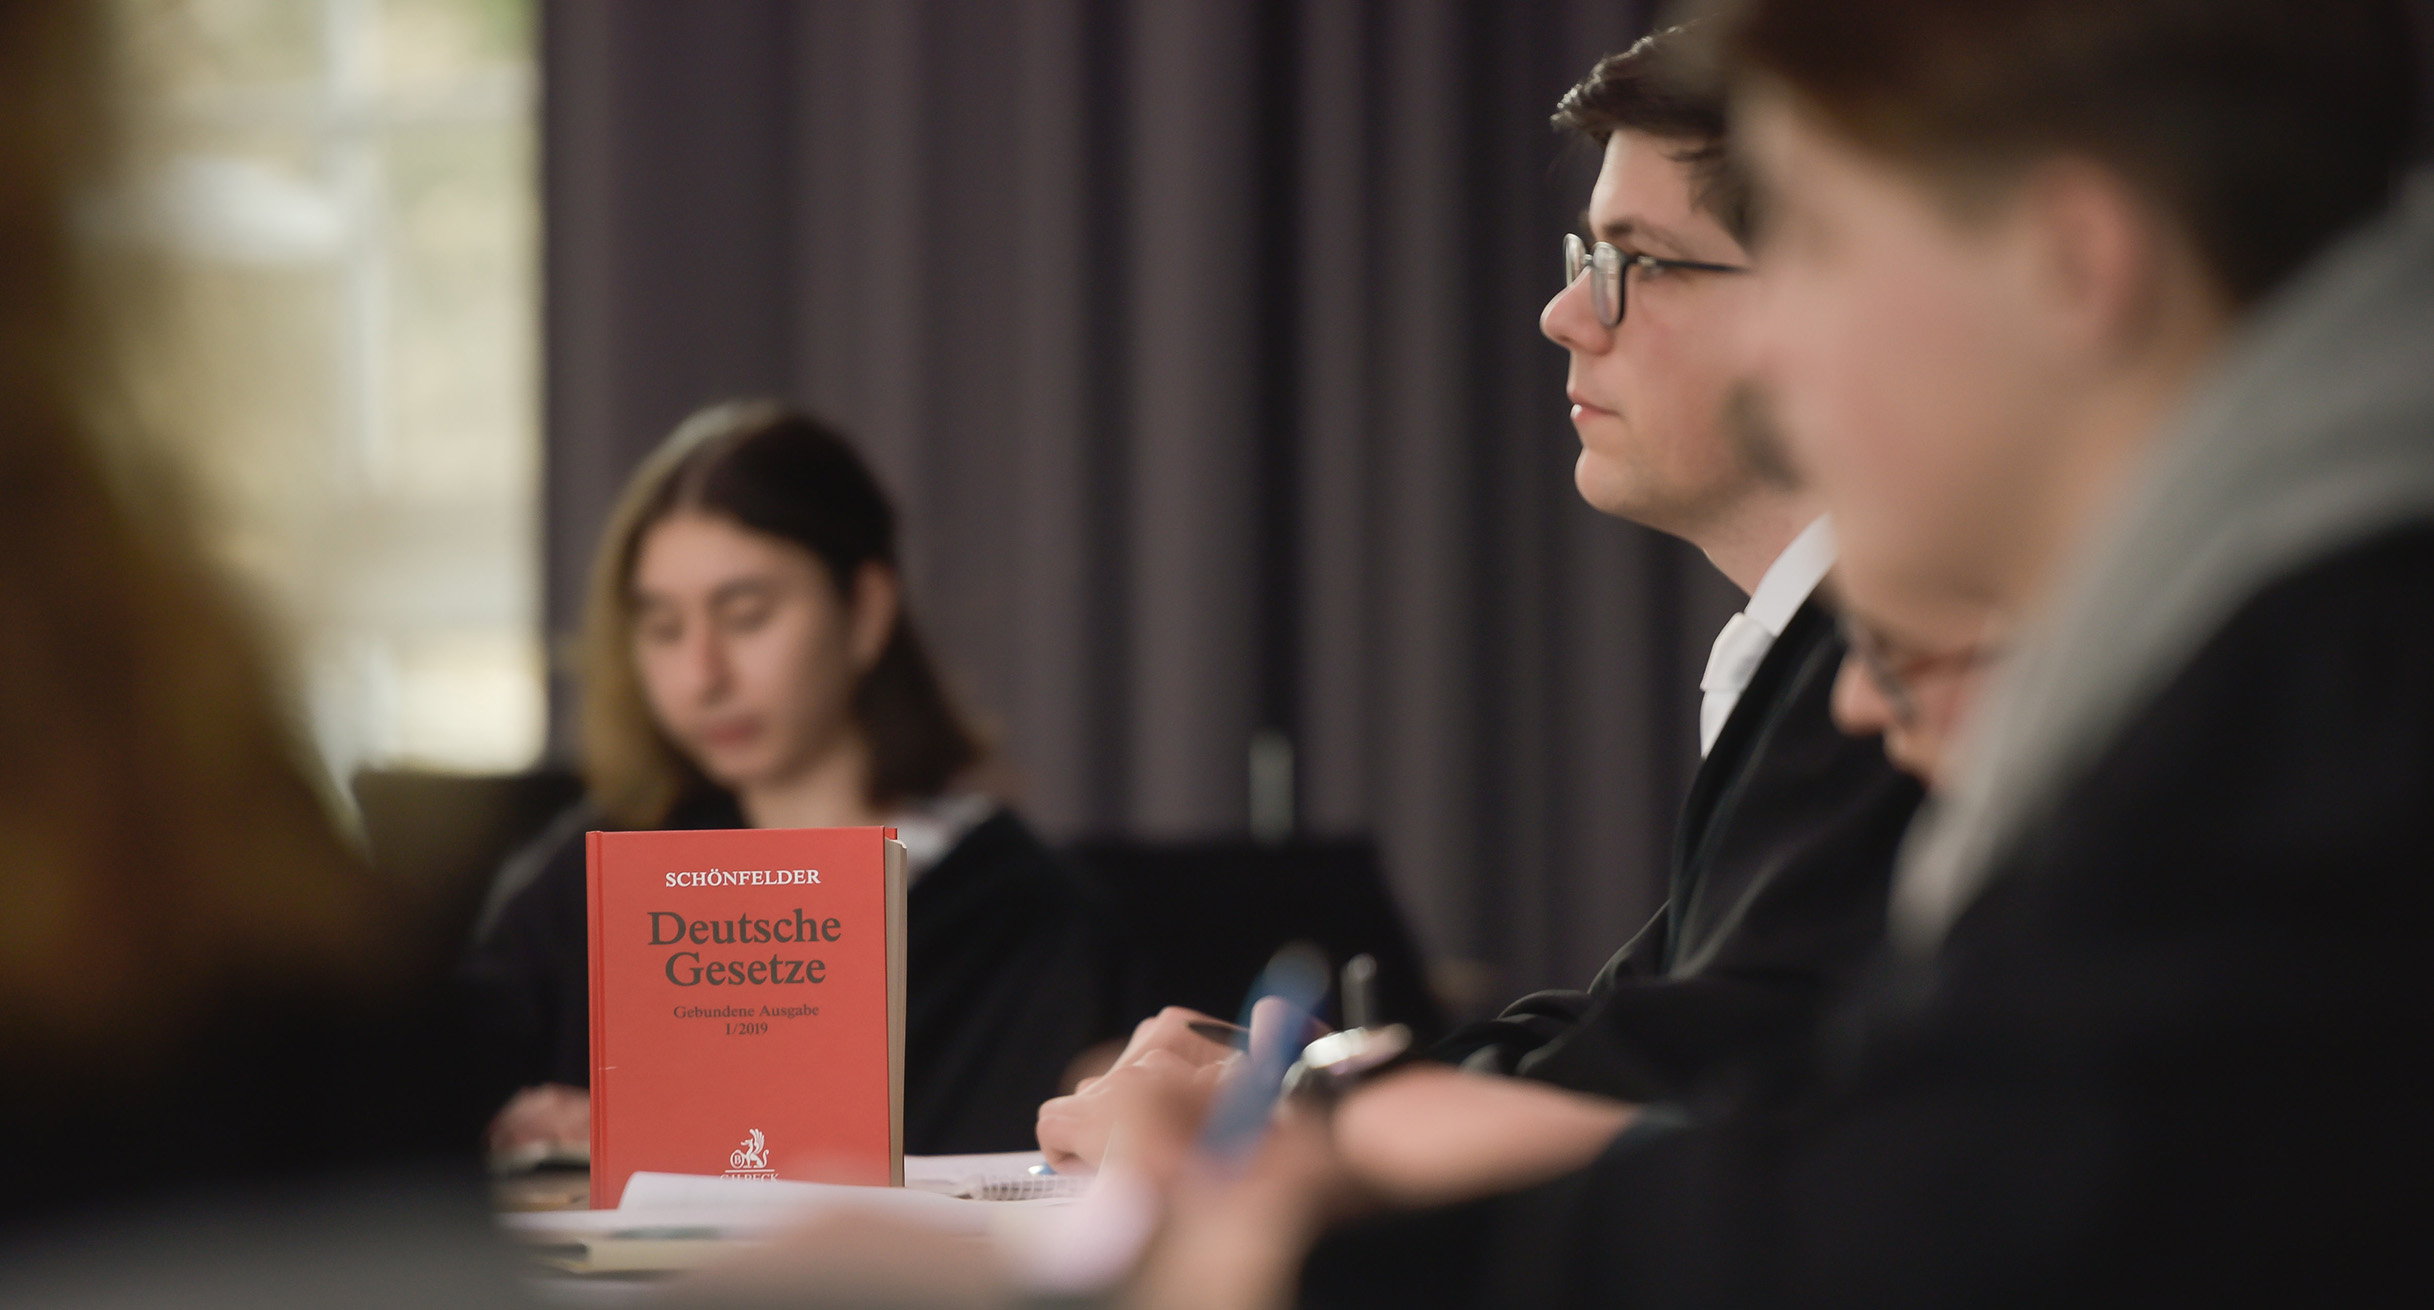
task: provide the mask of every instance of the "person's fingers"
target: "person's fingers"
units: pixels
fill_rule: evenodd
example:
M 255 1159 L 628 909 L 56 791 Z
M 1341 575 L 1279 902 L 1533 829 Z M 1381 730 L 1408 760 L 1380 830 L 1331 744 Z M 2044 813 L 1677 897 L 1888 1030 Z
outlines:
M 1184 1017 L 1194 1013 L 1185 1007 L 1167 1006 L 1154 1015 L 1139 1022 L 1119 1061 L 1132 1058 L 1146 1050 L 1171 1043 L 1177 1031 L 1189 1032 L 1189 1019 Z
M 1217 1090 L 1243 1063 L 1240 1053 L 1231 1052 L 1222 1060 L 1196 1065 L 1168 1052 L 1159 1052 L 1146 1058 L 1136 1077 L 1144 1081 L 1155 1081 L 1168 1105 L 1189 1119 L 1194 1133 L 1206 1114 Z
M 1203 1013 L 1182 1006 L 1168 1006 L 1137 1028 L 1134 1039 L 1118 1063 L 1127 1063 L 1151 1049 L 1166 1050 L 1195 1063 L 1206 1063 L 1223 1058 L 1233 1050 L 1230 1043 L 1212 1039 L 1195 1030 L 1194 1025 L 1218 1024 L 1223 1027 L 1231 1027 Z
M 1289 1304 L 1293 1274 L 1341 1186 L 1330 1159 L 1326 1132 L 1313 1116 L 1287 1109 L 1248 1166 L 1239 1174 L 1186 1169 L 1174 1187 L 1169 1222 L 1119 1304 L 1161 1310 L 1264 1310 Z
M 541 1088 L 526 1088 L 515 1094 L 493 1119 L 488 1136 L 492 1150 L 508 1149 L 532 1138 L 532 1118 Z
M 1122 1168 L 1146 1180 L 1161 1193 L 1185 1165 L 1210 1100 L 1195 1076 L 1201 1069 L 1170 1051 L 1152 1050 L 1118 1075 L 1111 1075 L 1107 1107 L 1112 1111 L 1111 1130 L 1103 1146 L 1102 1168 Z
M 541 1107 L 540 1120 L 550 1140 L 569 1145 L 588 1141 L 590 1134 L 590 1106 L 588 1094 L 565 1088 L 561 1088 Z
M 1144 1044 L 1108 1073 L 1083 1084 L 1074 1093 L 1041 1103 L 1034 1130 L 1046 1162 L 1060 1170 L 1093 1171 L 1103 1166 L 1108 1143 L 1119 1125 L 1146 1094 L 1178 1100 L 1194 1131 L 1218 1082 L 1233 1065 L 1234 1052 L 1226 1048 L 1216 1060 L 1201 1059 L 1201 1052 L 1175 1049 L 1156 1040 Z M 1191 1015 L 1191 1011 L 1174 1008 L 1168 1014 Z
M 1167 1049 L 1155 1048 L 1145 1052 L 1126 1068 L 1125 1074 L 1136 1080 L 1188 1079 L 1195 1070 L 1203 1066 Z
M 1095 1168 L 1103 1145 L 1112 1110 L 1071 1096 L 1054 1098 L 1042 1104 L 1038 1117 L 1036 1132 L 1044 1159 L 1051 1167 L 1063 1172 Z
M 584 1090 L 552 1084 L 524 1089 L 510 1100 L 493 1122 L 490 1137 L 494 1149 L 504 1149 L 534 1141 L 573 1144 L 589 1140 L 589 1096 Z

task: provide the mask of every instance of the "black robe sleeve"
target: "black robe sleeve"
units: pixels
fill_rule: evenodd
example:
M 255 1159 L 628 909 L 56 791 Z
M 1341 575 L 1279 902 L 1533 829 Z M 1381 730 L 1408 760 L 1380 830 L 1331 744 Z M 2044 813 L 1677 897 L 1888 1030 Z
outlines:
M 1888 960 L 1849 1005 L 1800 1093 L 1669 1132 L 1629 1135 L 1590 1168 L 1544 1187 L 1452 1210 L 1383 1220 L 1328 1240 L 1305 1269 L 1309 1305 L 2025 1305 L 2336 1303 L 2416 1279 L 2416 1212 L 2392 1201 L 2423 1186 L 2434 1079 L 2420 1053 L 2434 1024 L 2424 945 L 2434 925 L 2427 870 L 2434 847 L 2434 529 L 2415 529 L 2312 567 L 2255 597 L 2136 717 L 2038 828 L 2016 843 L 1930 960 Z
M 1465 1024 L 1427 1051 L 1429 1059 L 1462 1065 L 1485 1072 L 1514 1073 L 1533 1055 L 1565 1038 L 1609 995 L 1623 987 L 1655 983 L 1662 979 L 1668 920 L 1667 910 L 1661 907 L 1649 923 L 1613 956 L 1585 990 L 1551 989 L 1524 995 L 1492 1018 Z M 1600 1090 L 1602 1094 L 1624 1097 L 1624 1089 L 1618 1087 Z
M 1799 610 L 1763 661 L 1696 780 L 1680 821 L 1667 906 L 1580 992 L 1542 992 L 1522 999 L 1494 1020 L 1469 1026 L 1438 1047 L 1434 1055 L 1633 1102 L 1687 1099 L 1753 1080 L 1805 1039 L 1826 999 L 1854 979 L 1881 939 L 1894 850 L 1920 800 L 1918 785 L 1889 766 L 1876 739 L 1847 738 L 1831 723 L 1830 698 L 1845 648 L 1828 613 L 1813 602 Z

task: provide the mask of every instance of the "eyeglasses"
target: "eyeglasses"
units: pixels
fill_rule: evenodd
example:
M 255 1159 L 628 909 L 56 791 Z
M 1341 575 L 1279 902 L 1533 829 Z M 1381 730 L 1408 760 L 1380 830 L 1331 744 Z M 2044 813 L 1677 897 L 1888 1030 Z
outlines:
M 1930 676 L 1954 676 L 2002 657 L 2004 648 L 1994 643 L 1979 643 L 1941 652 L 1913 653 L 1900 651 L 1880 635 L 1846 616 L 1841 625 L 1846 644 L 1886 703 L 1896 724 L 1907 729 L 1916 726 L 1921 716 L 1914 689 Z
M 1600 323 L 1612 329 L 1622 321 L 1626 307 L 1626 268 L 1637 268 L 1645 275 L 1668 271 L 1685 271 L 1733 274 L 1753 272 L 1745 266 L 1663 258 L 1642 254 L 1626 254 L 1610 243 L 1599 241 L 1592 249 L 1576 234 L 1567 233 L 1563 240 L 1566 287 L 1579 280 L 1585 267 L 1593 275 L 1590 283 L 1591 299 Z

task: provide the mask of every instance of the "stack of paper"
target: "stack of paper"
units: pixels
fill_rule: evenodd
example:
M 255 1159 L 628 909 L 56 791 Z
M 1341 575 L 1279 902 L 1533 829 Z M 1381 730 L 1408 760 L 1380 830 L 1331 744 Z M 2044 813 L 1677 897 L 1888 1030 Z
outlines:
M 715 1263 L 748 1246 L 800 1226 L 818 1214 L 847 1209 L 884 1216 L 956 1236 L 988 1236 L 994 1215 L 1008 1210 L 1068 1204 L 1087 1180 L 1030 1173 L 1041 1157 L 1036 1153 L 905 1158 L 907 1186 L 898 1188 L 644 1172 L 634 1173 L 617 1209 L 508 1214 L 499 1218 L 505 1231 L 553 1269 L 583 1274 L 672 1272 Z
M 906 1157 L 906 1187 L 974 1200 L 1014 1201 L 1076 1198 L 1094 1181 L 1089 1177 L 1048 1173 L 1040 1152 L 1005 1153 Z

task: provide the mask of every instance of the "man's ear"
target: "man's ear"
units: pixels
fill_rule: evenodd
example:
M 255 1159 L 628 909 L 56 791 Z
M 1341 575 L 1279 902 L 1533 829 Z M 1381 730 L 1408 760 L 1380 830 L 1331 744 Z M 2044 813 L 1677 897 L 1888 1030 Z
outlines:
M 2174 250 L 2162 216 L 2112 170 L 2091 160 L 2061 159 L 2038 165 L 2022 183 L 2020 193 L 2038 230 L 2036 257 L 2046 298 L 2068 340 L 2078 348 L 2109 356 L 2133 348 L 2158 326 L 2168 308 Z
M 861 565 L 855 574 L 851 596 L 850 623 L 850 651 L 857 674 L 867 672 L 877 661 L 895 631 L 901 607 L 901 589 L 897 571 L 885 564 L 871 560 Z

